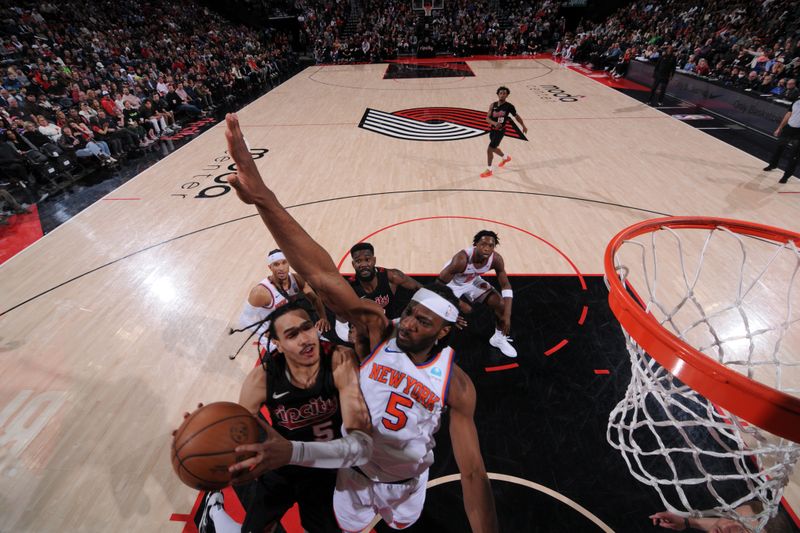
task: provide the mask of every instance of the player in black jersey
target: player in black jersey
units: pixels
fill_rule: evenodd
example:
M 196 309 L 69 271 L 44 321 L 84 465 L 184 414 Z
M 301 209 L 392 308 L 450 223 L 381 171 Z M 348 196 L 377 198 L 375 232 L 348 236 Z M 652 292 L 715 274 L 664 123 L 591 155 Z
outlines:
M 213 493 L 207 498 L 204 516 L 212 519 L 216 533 L 271 531 L 289 508 L 298 502 L 303 529 L 310 532 L 339 532 L 332 505 L 337 468 L 364 464 L 371 455 L 371 419 L 359 387 L 358 364 L 352 350 L 322 342 L 307 310 L 298 302 L 291 302 L 273 312 L 268 333 L 278 350 L 262 356 L 261 364 L 249 373 L 242 387 L 239 402 L 259 418 L 267 437 L 262 443 L 238 447 L 237 452 L 257 452 L 254 457 L 231 466 L 236 484 L 243 487 L 237 491 L 246 510 L 245 522 L 241 525 L 232 520 L 222 508 L 222 493 Z M 273 426 L 261 420 L 261 406 L 266 406 Z M 342 426 L 347 436 L 342 436 Z
M 498 167 L 502 167 L 506 164 L 511 161 L 511 157 L 506 155 L 499 149 L 499 145 L 505 134 L 506 123 L 512 114 L 523 128 L 523 133 L 527 133 L 527 128 L 513 105 L 506 100 L 511 91 L 506 87 L 501 85 L 497 90 L 498 101 L 491 103 L 486 119 L 491 128 L 490 133 L 490 142 L 487 151 L 487 170 L 480 174 L 480 178 L 487 178 L 493 176 L 493 168 L 492 163 L 494 154 L 498 155 L 502 158 Z
M 395 297 L 398 286 L 413 292 L 422 287 L 417 281 L 407 276 L 401 270 L 376 267 L 376 261 L 373 244 L 362 242 L 353 246 L 350 250 L 352 265 L 355 271 L 355 278 L 349 281 L 358 297 L 373 300 L 384 309 L 386 316 L 390 319 L 398 318 L 404 306 L 397 305 Z

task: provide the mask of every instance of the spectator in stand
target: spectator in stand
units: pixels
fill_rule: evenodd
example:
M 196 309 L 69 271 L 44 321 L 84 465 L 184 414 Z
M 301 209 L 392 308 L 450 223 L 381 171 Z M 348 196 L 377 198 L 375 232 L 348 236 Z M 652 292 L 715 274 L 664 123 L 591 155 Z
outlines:
M 189 115 L 193 118 L 198 118 L 202 115 L 202 111 L 198 108 L 192 105 L 185 103 L 183 99 L 178 94 L 172 84 L 168 84 L 168 92 L 164 99 L 172 112 L 176 114 L 181 113 L 185 113 Z
M 166 102 L 160 97 L 158 93 L 154 93 L 152 99 L 152 105 L 155 112 L 155 116 L 158 118 L 163 118 L 169 129 L 173 131 L 173 134 L 178 128 L 173 113 L 169 110 Z
M 67 154 L 74 155 L 80 158 L 95 158 L 102 162 L 103 165 L 117 162 L 111 155 L 108 146 L 105 142 L 99 141 L 88 140 L 82 135 L 74 135 L 71 128 L 68 126 L 64 128 L 63 133 L 59 141 L 59 145 L 64 149 Z
M 139 110 L 133 108 L 130 102 L 125 102 L 123 114 L 125 127 L 131 131 L 135 131 L 138 136 L 142 139 L 148 141 L 148 144 L 155 140 L 156 136 L 152 126 L 141 117 Z
M 778 80 L 777 84 L 774 85 L 770 91 L 769 94 L 774 97 L 781 98 L 785 93 L 787 80 L 784 78 Z
M 100 135 L 101 140 L 105 140 L 120 141 L 125 151 L 138 147 L 140 143 L 138 136 L 124 127 L 120 127 L 117 119 L 107 115 L 104 111 L 99 111 L 97 119 L 97 125 L 98 129 L 94 130 L 96 135 Z
M 150 100 L 145 100 L 144 103 L 139 110 L 142 118 L 149 123 L 152 129 L 158 137 L 163 133 L 170 134 L 174 133 L 167 127 L 164 117 L 156 112 Z
M 121 157 L 125 151 L 122 139 L 114 136 L 112 132 L 109 131 L 107 121 L 102 127 L 100 124 L 99 117 L 93 117 L 90 121 L 90 127 L 94 136 L 94 139 L 105 142 L 108 146 L 112 157 L 117 158 Z
M 130 103 L 133 109 L 139 109 L 141 105 L 141 101 L 139 97 L 132 93 L 128 87 L 123 87 L 122 93 L 121 100 L 123 104 L 123 111 L 125 102 Z
M 61 135 L 61 128 L 55 124 L 51 123 L 44 117 L 40 116 L 38 119 L 38 130 L 40 133 L 48 138 L 50 142 L 57 143 Z
M 788 79 L 786 83 L 786 89 L 782 97 L 784 99 L 793 102 L 800 97 L 800 91 L 797 86 L 797 79 Z
M 706 77 L 710 75 L 711 71 L 710 67 L 706 59 L 702 58 L 698 61 L 695 72 L 699 76 Z
M 92 108 L 91 108 L 87 102 L 81 102 L 79 114 L 86 123 L 90 123 L 91 119 L 97 116 L 97 112 Z
M 112 115 L 116 114 L 116 105 L 114 101 L 109 94 L 104 94 L 100 101 L 100 104 L 106 113 L 107 114 Z

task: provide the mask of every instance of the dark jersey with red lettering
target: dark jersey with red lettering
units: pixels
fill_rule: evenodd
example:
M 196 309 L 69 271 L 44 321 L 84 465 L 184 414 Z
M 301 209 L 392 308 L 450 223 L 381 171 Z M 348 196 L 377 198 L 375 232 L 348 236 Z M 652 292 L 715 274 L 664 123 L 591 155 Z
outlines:
M 376 267 L 377 284 L 375 289 L 368 293 L 364 289 L 356 277 L 347 278 L 355 292 L 360 298 L 373 300 L 383 308 L 388 318 L 392 319 L 396 318 L 396 314 L 394 293 L 392 292 L 387 270 L 382 267 Z
M 320 342 L 320 368 L 316 381 L 313 386 L 307 389 L 299 388 L 292 384 L 288 375 L 285 356 L 279 353 L 266 356 L 267 378 L 267 400 L 266 405 L 272 420 L 272 425 L 285 439 L 300 441 L 327 441 L 341 437 L 342 420 L 337 389 L 334 382 L 332 366 L 332 357 L 335 346 L 326 342 Z
M 490 113 L 492 119 L 499 123 L 497 127 L 493 126 L 493 129 L 504 130 L 507 118 L 512 115 L 516 117 L 517 113 L 515 107 L 508 102 L 504 102 L 501 104 L 495 101 L 492 105 Z

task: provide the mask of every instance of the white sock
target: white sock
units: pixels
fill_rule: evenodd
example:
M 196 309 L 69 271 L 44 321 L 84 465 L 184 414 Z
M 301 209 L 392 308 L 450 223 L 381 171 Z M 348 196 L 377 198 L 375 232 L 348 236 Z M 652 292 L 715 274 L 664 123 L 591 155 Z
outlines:
M 209 511 L 209 514 L 214 523 L 214 527 L 217 533 L 241 533 L 241 525 L 233 520 L 221 506 L 214 505 Z
M 507 154 L 503 156 L 503 160 L 507 160 L 510 159 L 510 156 Z
M 501 330 L 500 330 L 496 328 L 494 335 L 497 336 L 504 336 Z
M 489 165 L 487 168 L 487 171 L 492 172 L 493 170 L 493 165 Z

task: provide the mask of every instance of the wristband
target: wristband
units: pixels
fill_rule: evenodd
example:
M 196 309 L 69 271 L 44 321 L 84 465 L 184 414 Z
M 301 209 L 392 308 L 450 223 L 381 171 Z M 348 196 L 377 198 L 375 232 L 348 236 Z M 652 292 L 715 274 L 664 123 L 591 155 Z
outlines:
M 501 293 L 503 298 L 513 298 L 513 290 L 509 289 L 503 289 Z
M 292 454 L 289 464 L 310 467 L 336 469 L 365 464 L 371 458 L 373 443 L 371 436 L 361 431 L 355 431 L 339 439 L 323 442 L 291 441 L 292 449 Z

